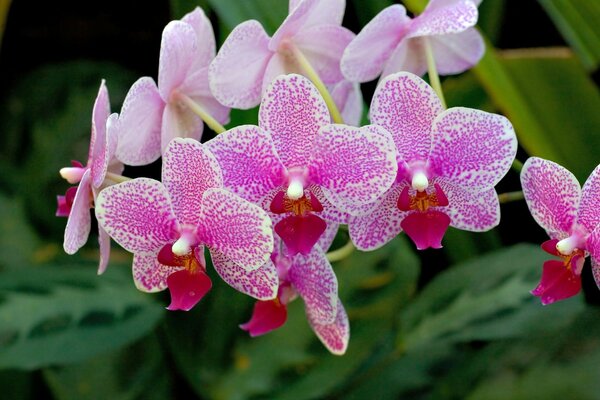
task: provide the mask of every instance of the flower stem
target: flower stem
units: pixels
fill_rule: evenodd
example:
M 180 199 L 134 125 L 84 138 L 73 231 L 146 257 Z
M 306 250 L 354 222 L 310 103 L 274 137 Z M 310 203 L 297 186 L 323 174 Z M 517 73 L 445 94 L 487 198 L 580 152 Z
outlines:
M 210 129 L 212 129 L 215 133 L 219 134 L 226 131 L 225 127 L 222 125 L 203 108 L 191 98 L 182 93 L 178 93 L 177 96 L 188 108 L 202 119 Z
M 523 200 L 524 196 L 523 191 L 516 191 L 512 192 L 508 192 L 499 194 L 498 197 L 500 203 L 505 203 L 515 201 Z
M 427 37 L 421 38 L 425 52 L 427 61 L 428 70 L 428 74 L 431 86 L 435 90 L 441 102 L 444 109 L 448 108 L 447 107 L 436 66 L 431 45 Z
M 523 167 L 523 163 L 520 161 L 516 159 L 515 159 L 512 164 L 511 167 L 513 169 L 517 172 L 520 173 Z
M 132 179 L 132 178 L 127 177 L 109 172 L 107 172 L 105 176 L 105 179 L 108 179 L 114 181 L 112 182 L 120 183 L 128 181 Z
M 327 259 L 331 262 L 334 262 L 339 261 L 349 256 L 355 250 L 355 246 L 353 244 L 351 240 L 349 240 L 343 247 L 327 253 L 326 255 Z
M 340 112 L 331 95 L 323 82 L 308 60 L 298 47 L 292 42 L 290 41 L 286 43 L 291 51 L 298 65 L 304 73 L 313 83 L 325 101 L 331 115 L 333 122 L 343 124 L 344 122 Z

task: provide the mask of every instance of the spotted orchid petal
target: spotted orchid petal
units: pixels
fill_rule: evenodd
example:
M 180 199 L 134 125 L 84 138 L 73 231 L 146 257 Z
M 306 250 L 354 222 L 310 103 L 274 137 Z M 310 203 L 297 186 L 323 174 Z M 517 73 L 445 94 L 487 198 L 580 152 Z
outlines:
M 591 233 L 587 240 L 586 245 L 587 250 L 590 254 L 592 272 L 596 283 L 599 288 L 600 286 L 600 226 L 597 226 L 595 230 Z
M 276 150 L 283 164 L 288 168 L 307 165 L 313 150 L 313 142 L 319 130 L 322 126 L 330 123 L 330 116 L 326 104 L 313 84 L 306 78 L 299 75 L 292 74 L 277 77 L 265 92 L 259 112 L 259 127 L 271 133 Z
M 188 311 L 194 307 L 210 290 L 212 286 L 212 282 L 203 270 L 192 272 L 184 269 L 171 273 L 167 278 L 167 283 L 171 296 L 171 302 L 167 309 L 172 311 L 177 310 Z
M 345 50 L 341 59 L 341 70 L 345 78 L 353 82 L 364 82 L 372 80 L 381 74 L 385 64 L 403 36 L 410 22 L 410 18 L 406 14 L 406 10 L 403 5 L 395 4 L 386 8 L 374 17 L 349 44 Z
M 260 103 L 263 78 L 266 67 L 273 53 L 268 48 L 269 38 L 259 21 L 251 20 L 236 26 L 227 38 L 209 67 L 209 81 L 211 90 L 217 100 L 224 105 L 234 108 L 247 109 L 254 107 Z
M 370 110 L 371 122 L 381 126 L 392 134 L 398 153 L 399 160 L 414 161 L 426 161 L 432 145 L 432 127 L 434 119 L 443 111 L 441 103 L 434 91 L 425 81 L 410 73 L 402 72 L 387 76 L 379 85 L 374 94 Z
M 326 230 L 324 231 L 316 245 L 324 251 L 328 251 L 334 240 L 337 234 L 340 225 L 332 222 L 328 222 L 327 225 Z
M 223 189 L 209 189 L 202 195 L 202 207 L 198 227 L 198 237 L 211 249 L 217 250 L 247 271 L 256 270 L 267 262 L 273 250 L 273 238 L 271 221 L 265 211 L 234 194 Z
M 477 23 L 478 15 L 477 7 L 472 0 L 461 0 L 463 1 L 445 2 L 447 4 L 435 3 L 427 7 L 424 12 L 417 17 L 413 19 L 407 34 L 408 37 L 443 35 L 462 32 L 467 29 L 472 27 Z
M 521 172 L 521 183 L 525 199 L 531 213 L 536 222 L 545 230 L 551 238 L 564 238 L 568 236 L 575 221 L 581 195 L 581 189 L 579 183 L 573 174 L 563 167 L 551 161 L 531 156 L 525 163 Z
M 390 55 L 384 66 L 381 76 L 385 77 L 399 71 L 403 71 L 412 73 L 418 76 L 424 75 L 428 68 L 427 65 L 425 50 L 423 46 L 423 42 L 421 38 L 408 38 L 406 37 L 401 40 L 396 48 Z
M 169 102 L 172 93 L 176 89 L 184 82 L 192 66 L 194 59 L 198 52 L 197 35 L 191 25 L 181 21 L 172 21 L 167 24 L 163 31 L 160 51 L 158 79 L 158 87 L 160 95 L 165 102 Z
M 92 114 L 92 129 L 88 159 L 88 165 L 91 169 L 91 175 L 92 185 L 97 188 L 101 186 L 107 169 L 109 156 L 107 142 L 107 123 L 110 113 L 110 108 L 109 95 L 104 80 L 102 80 L 99 91 L 94 104 Z
M 458 74 L 463 72 L 477 64 L 482 57 L 485 51 L 485 44 L 481 35 L 475 28 L 470 28 L 462 32 L 440 36 L 434 36 L 427 38 L 430 42 L 436 65 L 439 74 L 446 75 Z
M 401 221 L 409 214 L 399 209 L 397 205 L 398 199 L 402 190 L 407 186 L 405 182 L 401 184 L 392 186 L 383 196 L 381 201 L 376 206 L 372 212 L 366 215 L 351 218 L 348 223 L 350 236 L 357 249 L 364 251 L 370 251 L 375 250 L 385 245 L 401 232 Z
M 307 316 L 310 326 L 326 348 L 332 353 L 336 355 L 343 355 L 347 348 L 350 336 L 350 328 L 347 314 L 340 300 L 337 298 L 337 306 L 336 317 L 333 323 L 327 324 L 323 324 L 314 319 L 314 313 L 307 309 Z
M 101 191 L 96 201 L 96 216 L 101 227 L 118 243 L 129 252 L 143 255 L 154 254 L 166 243 L 174 241 L 178 238 L 179 225 L 173 211 L 170 198 L 166 188 L 162 183 L 148 178 L 138 178 L 133 180 L 108 187 Z
M 149 164 L 159 158 L 161 153 L 161 129 L 163 109 L 165 105 L 153 80 L 148 77 L 142 77 L 132 85 L 125 98 L 119 119 L 119 132 L 118 143 L 115 156 L 118 160 L 128 165 L 136 166 Z
M 600 227 L 600 164 L 593 171 L 584 184 L 581 193 L 581 200 L 579 205 L 579 209 L 577 217 L 577 222 L 585 227 L 590 232 L 596 230 Z
M 144 255 L 140 254 L 134 254 L 132 269 L 133 279 L 136 287 L 141 291 L 152 293 L 161 291 L 167 288 L 167 278 L 173 273 L 183 269 L 183 267 L 170 266 L 162 265 L 157 258 L 157 253 Z
M 324 324 L 329 324 L 335 321 L 337 310 L 337 296 L 338 286 L 337 279 L 333 270 L 323 251 L 315 246 L 308 256 L 298 255 L 294 258 L 292 265 L 288 271 L 288 278 L 298 293 L 303 299 L 307 309 L 313 321 Z
M 98 235 L 99 249 L 99 259 L 98 276 L 105 272 L 108 265 L 110 254 L 110 238 L 108 234 L 104 230 L 100 225 L 98 228 L 99 237 Z
M 202 203 L 202 195 L 209 189 L 223 187 L 223 179 L 220 167 L 216 159 L 205 146 L 194 140 L 177 138 L 170 142 L 163 156 L 162 175 L 162 181 L 167 190 L 172 201 L 173 210 L 180 223 L 195 226 L 198 222 L 201 213 Z
M 199 67 L 204 67 L 208 65 L 211 60 L 215 57 L 216 49 L 216 44 L 212 24 L 200 7 L 196 7 L 193 11 L 185 15 L 181 20 L 191 26 L 196 34 L 197 52 L 194 58 L 192 69 L 197 69 Z
M 515 157 L 517 149 L 517 140 L 512 126 L 509 120 L 502 116 L 468 108 L 457 107 L 446 110 L 436 118 L 433 124 L 434 140 L 433 147 L 429 160 L 430 169 L 438 176 L 442 176 L 455 183 L 475 191 L 486 189 L 495 186 L 508 171 Z
M 348 125 L 355 126 L 360 126 L 363 113 L 363 97 L 358 83 L 354 83 L 346 80 L 342 80 L 329 89 L 332 97 L 342 116 L 343 121 Z
M 308 189 L 316 198 L 322 206 L 323 210 L 318 215 L 329 223 L 332 222 L 338 224 L 347 224 L 350 217 L 348 213 L 341 210 L 332 204 L 325 195 L 321 187 L 317 185 L 310 185 Z
M 91 223 L 90 210 L 92 203 L 91 176 L 91 170 L 87 168 L 77 188 L 65 229 L 63 248 L 67 254 L 74 254 L 86 243 L 91 229 Z
M 268 260 L 264 265 L 253 271 L 248 271 L 229 259 L 219 251 L 213 250 L 211 256 L 214 268 L 222 279 L 239 292 L 246 294 L 259 300 L 267 301 L 276 298 L 279 283 L 277 271 L 272 261 Z
M 222 168 L 225 187 L 247 200 L 257 204 L 271 191 L 284 183 L 286 171 L 275 149 L 271 135 L 257 126 L 243 125 L 232 129 L 217 136 L 204 144 L 214 155 Z
M 251 337 L 257 337 L 272 331 L 282 326 L 287 321 L 287 306 L 283 304 L 277 299 L 273 300 L 265 301 L 257 301 L 254 306 L 251 319 L 247 323 L 239 325 L 241 329 L 248 331 Z
M 549 260 L 544 263 L 541 281 L 535 289 L 530 292 L 535 296 L 540 297 L 542 304 L 547 305 L 576 295 L 581 289 L 581 280 L 580 276 L 573 273 L 571 269 L 565 267 L 562 261 L 554 260 Z
M 353 215 L 359 212 L 359 206 L 374 202 L 389 189 L 396 177 L 397 171 L 396 154 L 394 142 L 390 134 L 384 129 L 376 125 L 371 125 L 360 128 L 356 128 L 344 125 L 331 124 L 322 127 L 314 141 L 314 152 L 310 164 L 309 174 L 315 183 L 321 186 L 326 197 L 338 208 Z

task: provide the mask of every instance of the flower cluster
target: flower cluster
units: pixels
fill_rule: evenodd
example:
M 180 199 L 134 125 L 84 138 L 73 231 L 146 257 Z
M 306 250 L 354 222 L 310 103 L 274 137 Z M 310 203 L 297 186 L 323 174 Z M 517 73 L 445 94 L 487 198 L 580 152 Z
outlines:
M 460 73 L 476 63 L 483 54 L 483 41 L 473 26 L 477 20 L 476 0 L 433 0 L 422 14 L 411 20 L 399 4 L 384 10 L 357 35 L 341 26 L 345 5 L 343 0 L 290 0 L 288 16 L 271 38 L 257 21 L 246 21 L 234 29 L 217 53 L 211 23 L 199 8 L 164 28 L 159 59 L 158 82 L 142 76 L 129 90 L 120 113 L 111 115 L 107 89 L 103 81 L 93 110 L 91 143 L 86 167 L 79 162 L 61 170 L 62 177 L 79 185 L 58 198 L 58 215 L 68 216 L 64 247 L 72 255 L 86 242 L 90 229 L 89 209 L 93 206 L 99 226 L 101 257 L 99 274 L 106 270 L 110 237 L 133 255 L 133 278 L 137 288 L 148 293 L 169 289 L 171 296 L 170 310 L 190 310 L 209 292 L 212 284 L 205 259 L 206 250 L 218 275 L 235 289 L 257 299 L 251 319 L 240 327 L 256 337 L 282 326 L 287 318 L 287 304 L 298 296 L 304 300 L 308 322 L 324 345 L 334 354 L 344 354 L 350 333 L 347 315 L 338 296 L 338 281 L 326 254 L 341 224 L 348 226 L 350 240 L 363 252 L 380 248 L 404 230 L 419 249 L 440 248 L 447 227 L 483 232 L 496 226 L 500 219 L 499 201 L 494 187 L 507 172 L 516 156 L 517 142 L 511 123 L 503 116 L 461 107 L 446 109 L 440 94 L 419 77 L 429 68 L 430 79 L 437 78 L 436 69 L 445 74 Z M 526 198 L 537 221 L 549 231 L 565 261 L 545 265 L 542 282 L 534 293 L 547 303 L 575 293 L 585 250 L 593 255 L 595 271 L 599 270 L 598 169 L 580 194 L 568 173 L 550 163 L 536 160 L 527 164 L 522 174 Z M 121 175 L 124 165 L 147 165 L 162 156 L 162 181 L 146 178 L 129 179 Z M 259 104 L 258 125 L 235 126 L 226 131 L 230 108 L 248 109 Z M 358 83 L 382 76 L 370 105 L 370 125 L 360 126 L 363 102 Z M 548 209 L 549 191 L 572 193 Z M 204 123 L 219 135 L 201 143 Z M 541 182 L 549 174 L 554 174 L 563 186 Z

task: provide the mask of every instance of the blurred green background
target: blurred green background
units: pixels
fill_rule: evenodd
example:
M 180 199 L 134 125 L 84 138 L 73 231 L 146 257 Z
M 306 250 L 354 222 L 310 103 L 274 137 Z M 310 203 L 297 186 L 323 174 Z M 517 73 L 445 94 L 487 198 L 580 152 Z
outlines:
M 236 24 L 250 18 L 258 19 L 271 34 L 287 14 L 286 0 L 179 0 L 155 2 L 33 2 L 0 0 L 0 326 L 0 399 L 264 399 L 600 399 L 600 297 L 587 264 L 583 274 L 584 294 L 545 308 L 528 292 L 537 284 L 545 256 L 537 246 L 546 236 L 530 217 L 523 201 L 502 205 L 502 225 L 490 232 L 479 235 L 450 229 L 444 240 L 444 250 L 417 252 L 403 235 L 378 252 L 356 254 L 335 264 L 342 299 L 351 317 L 351 341 L 345 357 L 330 356 L 310 330 L 300 300 L 291 304 L 288 321 L 282 329 L 253 340 L 237 327 L 250 317 L 252 301 L 216 279 L 209 295 L 191 312 L 167 312 L 168 294 L 148 295 L 137 291 L 131 281 L 130 256 L 115 245 L 107 274 L 96 277 L 97 246 L 93 228 L 90 243 L 75 256 L 62 254 L 62 237 L 66 220 L 55 217 L 56 197 L 69 187 L 58 175 L 58 169 L 87 155 L 92 106 L 101 78 L 107 79 L 113 110 L 118 111 L 128 88 L 140 75 L 156 77 L 161 31 L 170 19 L 179 18 L 199 4 L 213 21 L 219 44 Z M 471 72 L 442 80 L 449 105 L 472 107 L 505 114 L 513 121 L 520 143 L 519 160 L 533 154 L 551 159 L 572 170 L 582 182 L 600 161 L 600 93 L 598 89 L 600 54 L 600 0 L 484 0 L 480 8 L 480 28 L 490 43 L 485 58 Z M 356 32 L 392 0 L 348 1 L 344 25 Z M 512 170 L 498 187 L 499 192 L 519 190 L 518 175 Z M 158 176 L 159 164 L 144 168 L 127 168 L 129 176 Z M 256 120 L 256 110 L 232 113 L 232 125 Z M 404 2 L 411 11 L 419 12 L 426 2 L 414 0 Z M 373 92 L 374 83 L 362 85 L 367 105 Z M 340 246 L 348 239 L 342 231 L 333 246 Z

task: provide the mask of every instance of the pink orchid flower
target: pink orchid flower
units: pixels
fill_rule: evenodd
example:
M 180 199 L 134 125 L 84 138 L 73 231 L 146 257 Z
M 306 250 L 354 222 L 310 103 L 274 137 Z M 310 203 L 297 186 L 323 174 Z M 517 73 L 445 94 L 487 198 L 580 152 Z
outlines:
M 405 72 L 390 75 L 381 82 L 374 95 L 370 110 L 371 121 L 391 132 L 397 148 L 398 175 L 395 183 L 366 215 L 351 218 L 349 222 L 350 235 L 357 248 L 364 250 L 373 250 L 382 246 L 404 230 L 419 249 L 441 248 L 441 240 L 448 226 L 470 231 L 487 231 L 499 223 L 500 214 L 498 198 L 493 186 L 507 173 L 516 154 L 517 140 L 511 124 L 505 117 L 477 110 L 460 107 L 444 110 L 439 99 L 432 88 L 418 76 Z
M 119 144 L 117 150 L 117 158 L 129 165 L 144 165 L 155 161 L 166 148 L 171 139 L 178 137 L 200 139 L 203 131 L 203 120 L 191 110 L 199 107 L 221 123 L 226 123 L 229 118 L 229 109 L 215 100 L 208 87 L 208 66 L 215 55 L 215 39 L 211 23 L 200 8 L 196 8 L 193 12 L 189 13 L 179 21 L 171 21 L 163 31 L 159 60 L 158 87 L 151 77 L 143 77 L 136 81 L 130 89 L 125 99 L 119 120 Z
M 345 124 L 353 126 L 360 126 L 363 113 L 363 99 L 359 84 L 347 80 L 343 80 L 333 85 L 329 85 L 328 89 L 331 94 L 332 98 L 339 110 Z
M 110 109 L 109 94 L 103 79 L 93 107 L 91 134 L 87 163 L 84 167 L 79 161 L 72 161 L 72 167 L 62 168 L 59 173 L 71 184 L 78 184 L 78 186 L 69 188 L 64 196 L 57 196 L 58 206 L 56 215 L 68 217 L 64 238 L 63 246 L 66 253 L 74 254 L 86 243 L 91 229 L 91 222 L 90 209 L 93 205 L 99 190 L 106 184 L 105 179 L 108 171 L 119 175 L 123 170 L 124 166 L 114 158 L 115 149 L 117 144 L 114 120 L 118 119 L 116 114 L 110 115 Z M 99 234 L 100 258 L 98 274 L 102 274 L 106 270 L 110 252 L 110 239 L 104 230 L 99 226 Z
M 299 296 L 303 299 L 308 322 L 317 336 L 329 351 L 337 355 L 344 354 L 348 344 L 350 332 L 348 318 L 344 308 L 338 296 L 337 279 L 331 265 L 320 246 L 316 244 L 307 256 L 299 254 L 293 257 L 286 254 L 275 251 L 271 257 L 277 269 L 279 277 L 279 288 L 277 297 L 272 300 L 255 302 L 251 320 L 239 326 L 253 337 L 265 334 L 282 326 L 287 321 L 287 305 Z M 329 247 L 337 230 L 337 226 L 319 243 Z
M 209 248 L 215 269 L 222 278 L 235 289 L 259 299 L 270 299 L 276 297 L 278 281 L 274 265 L 266 263 L 273 249 L 273 238 L 270 218 L 263 210 L 224 189 L 221 171 L 215 158 L 203 145 L 192 139 L 175 138 L 168 146 L 163 156 L 162 183 L 151 179 L 139 178 L 106 188 L 99 195 L 96 207 L 96 215 L 100 224 L 117 243 L 134 254 L 133 265 L 133 277 L 138 289 L 148 292 L 161 291 L 168 287 L 171 294 L 170 310 L 190 310 L 211 287 L 211 281 L 206 272 L 204 257 L 204 246 Z
M 346 79 L 355 82 L 365 82 L 375 79 L 379 74 L 383 78 L 394 72 L 405 71 L 421 76 L 427 71 L 426 41 L 431 47 L 437 70 L 442 76 L 461 73 L 478 63 L 486 50 L 482 37 L 474 27 L 478 18 L 477 6 L 481 1 L 469 0 L 430 0 L 424 12 L 413 19 L 407 16 L 405 7 L 398 4 L 387 7 L 371 20 L 345 49 L 341 62 L 341 69 Z
M 266 91 L 259 112 L 259 126 L 240 126 L 223 133 L 206 143 L 222 166 L 225 186 L 241 196 L 271 212 L 276 223 L 275 231 L 282 239 L 290 256 L 300 253 L 307 255 L 327 227 L 327 222 L 345 223 L 349 214 L 355 214 L 365 204 L 373 202 L 387 190 L 393 182 L 397 171 L 394 143 L 389 133 L 375 125 L 358 128 L 337 124 L 330 124 L 330 117 L 326 104 L 312 83 L 303 76 L 292 74 L 276 78 Z
M 600 164 L 592 173 L 582 188 L 573 174 L 563 167 L 553 162 L 532 156 L 524 165 L 521 174 L 521 182 L 526 202 L 532 215 L 536 221 L 547 233 L 551 239 L 542 244 L 542 249 L 562 259 L 545 261 L 540 283 L 531 293 L 539 298 L 544 305 L 576 295 L 581 289 L 581 273 L 586 255 L 591 255 L 592 271 L 597 284 L 600 288 Z
M 277 75 L 302 72 L 296 63 L 292 54 L 291 46 L 298 48 L 310 63 L 325 84 L 335 84 L 343 79 L 339 64 L 343 50 L 355 35 L 341 25 L 345 9 L 345 0 L 291 0 L 289 4 L 289 14 L 273 36 L 269 37 L 260 23 L 254 20 L 243 22 L 234 29 L 223 44 L 209 69 L 210 88 L 217 99 L 223 104 L 234 108 L 247 109 L 257 106 L 261 100 L 261 95 Z

